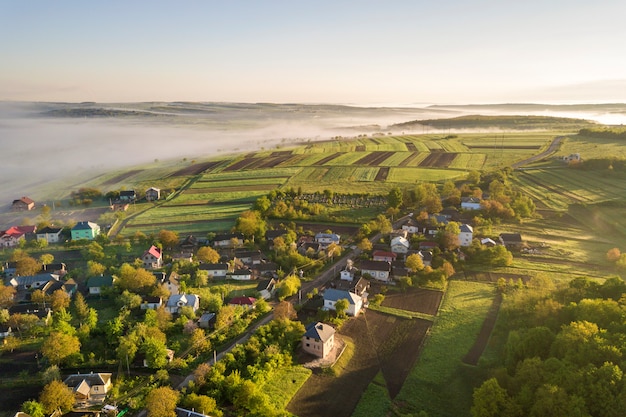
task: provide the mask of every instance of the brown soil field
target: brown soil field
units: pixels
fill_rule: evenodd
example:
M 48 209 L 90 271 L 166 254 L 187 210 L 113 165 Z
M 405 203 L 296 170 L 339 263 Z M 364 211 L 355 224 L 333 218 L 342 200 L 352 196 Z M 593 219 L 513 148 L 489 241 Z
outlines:
M 141 170 L 133 170 L 126 172 L 116 176 L 110 179 L 103 183 L 104 186 L 107 186 L 114 185 L 124 180 L 141 172 L 143 171 Z
M 413 152 L 418 152 L 418 150 L 414 143 L 406 142 L 405 145 L 408 151 Z
M 365 156 L 354 163 L 354 165 L 360 165 L 377 166 L 388 158 L 395 154 L 394 152 L 388 151 L 381 151 L 379 152 L 373 152 Z
M 382 304 L 384 306 L 409 311 L 422 313 L 432 315 L 436 315 L 440 305 L 443 296 L 443 292 L 439 291 L 423 289 L 412 289 L 405 293 L 399 293 L 387 294 Z
M 237 171 L 245 169 L 251 165 L 252 165 L 258 162 L 262 158 L 251 157 L 249 158 L 247 157 L 243 159 L 230 165 L 223 169 L 224 172 L 235 171 Z
M 355 342 L 354 354 L 342 373 L 337 377 L 317 372 L 312 375 L 294 397 L 287 407 L 288 411 L 300 417 L 320 417 L 324 416 L 349 417 L 354 410 L 363 392 L 378 372 L 382 371 L 390 395 L 393 399 L 399 391 L 418 356 L 421 344 L 431 325 L 428 321 L 416 319 L 412 320 L 395 317 L 373 311 L 367 311 L 359 317 L 351 319 L 341 328 L 340 336 L 346 336 Z
M 405 167 L 409 165 L 414 160 L 418 157 L 419 154 L 420 153 L 416 151 L 410 155 L 402 161 L 399 165 L 401 167 Z M 414 148 L 414 146 L 412 143 L 411 146 L 412 144 Z
M 197 175 L 207 170 L 212 169 L 222 163 L 224 161 L 211 161 L 213 162 L 208 162 L 196 164 L 183 168 L 174 172 L 169 176 L 188 176 Z
M 347 152 L 337 152 L 335 153 L 330 155 L 318 161 L 314 164 L 312 165 L 317 166 L 321 166 L 338 157 L 346 153 Z
M 366 152 L 366 146 L 364 145 L 358 145 L 355 147 L 355 151 L 358 152 Z
M 291 155 L 282 155 L 282 156 L 267 158 L 262 158 L 261 162 L 254 166 L 248 167 L 251 169 L 272 168 L 288 161 L 291 157 Z
M 419 165 L 421 167 L 425 167 L 444 168 L 448 167 L 451 162 L 457 157 L 457 153 L 433 152 L 426 157 Z
M 310 230 L 316 233 L 323 232 L 329 229 L 335 233 L 341 235 L 353 235 L 357 233 L 359 229 L 359 226 L 332 225 L 325 224 L 304 223 L 296 222 L 297 226 L 301 227 L 305 230 Z
M 270 157 L 283 157 L 290 156 L 292 155 L 292 151 L 275 151 L 270 154 Z
M 466 356 L 461 360 L 465 363 L 471 365 L 477 365 L 479 360 L 487 345 L 492 331 L 495 325 L 499 309 L 502 302 L 502 294 L 497 294 L 484 321 L 478 336 L 474 344 L 470 349 Z
M 377 181 L 386 181 L 387 178 L 389 174 L 390 168 L 388 167 L 381 167 L 378 171 L 376 176 L 374 180 Z

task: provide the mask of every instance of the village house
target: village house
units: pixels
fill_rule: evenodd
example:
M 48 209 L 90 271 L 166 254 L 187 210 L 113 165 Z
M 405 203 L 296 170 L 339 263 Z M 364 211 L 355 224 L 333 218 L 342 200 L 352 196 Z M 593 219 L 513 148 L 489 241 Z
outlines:
M 166 310 L 173 314 L 179 314 L 183 307 L 191 307 L 194 313 L 199 309 L 199 296 L 192 294 L 176 294 L 170 296 L 166 304 Z
M 199 265 L 199 270 L 204 270 L 208 272 L 209 277 L 218 278 L 226 278 L 227 274 L 229 270 L 229 266 L 227 263 L 223 263 L 207 264 L 204 263 Z
M 51 321 L 52 313 L 51 308 L 47 307 L 42 307 L 37 304 L 31 303 L 24 304 L 18 304 L 10 306 L 8 310 L 10 315 L 19 314 L 30 314 L 36 316 L 39 320 L 39 325 L 47 325 Z
M 126 202 L 130 203 L 135 202 L 136 198 L 137 198 L 136 193 L 134 190 L 121 190 L 119 196 L 119 201 Z
M 298 251 L 301 255 L 308 256 L 313 256 L 318 253 L 322 250 L 322 246 L 320 243 L 316 242 L 302 242 L 298 247 Z
M 264 261 L 264 256 L 260 250 L 253 250 L 253 251 L 242 249 L 236 249 L 234 255 L 235 257 L 240 260 L 243 264 L 248 265 L 257 265 Z
M 368 274 L 373 278 L 379 281 L 385 282 L 389 282 L 390 278 L 391 266 L 391 262 L 387 261 L 363 260 L 359 265 L 362 275 Z
M 373 260 L 376 261 L 393 262 L 397 259 L 397 254 L 392 252 L 385 251 L 379 250 L 375 250 L 372 255 L 373 255 Z
M 308 325 L 302 338 L 302 349 L 306 352 L 312 354 L 321 358 L 325 358 L 332 350 L 334 346 L 335 337 L 335 329 L 330 325 L 319 322 L 315 322 Z
M 45 240 L 48 244 L 57 243 L 61 241 L 61 236 L 62 228 L 49 226 L 41 229 L 36 232 L 37 239 Z
M 42 290 L 46 296 L 51 296 L 56 290 L 61 290 L 67 294 L 71 299 L 77 290 L 78 284 L 72 279 L 65 281 L 49 281 L 42 289 Z
M 99 276 L 95 276 L 88 278 L 87 283 L 88 291 L 90 295 L 101 295 L 105 291 L 113 287 L 114 277 L 110 275 L 101 275 Z
M 76 224 L 71 230 L 71 240 L 78 240 L 82 239 L 91 240 L 95 239 L 100 233 L 100 227 L 98 224 L 88 221 L 81 221 Z
M 12 286 L 18 291 L 26 291 L 38 289 L 42 289 L 48 282 L 53 281 L 59 281 L 60 276 L 56 274 L 46 273 L 39 274 L 30 276 L 15 276 L 10 279 L 6 284 Z
M 145 195 L 147 201 L 155 201 L 160 199 L 161 194 L 161 190 L 158 188 L 154 187 L 150 187 L 150 188 L 146 190 Z
M 35 203 L 33 200 L 28 197 L 24 196 L 19 199 L 13 200 L 12 205 L 12 210 L 15 211 L 29 211 L 34 209 L 35 207 Z
M 335 305 L 338 300 L 343 299 L 347 299 L 349 304 L 348 308 L 346 312 L 349 316 L 358 316 L 363 305 L 363 301 L 361 297 L 351 292 L 343 290 L 328 288 L 323 292 L 324 306 L 324 310 L 335 310 Z
M 265 279 L 274 278 L 278 278 L 278 264 L 271 262 L 265 262 L 260 264 L 259 264 L 252 267 L 253 277 L 260 278 L 267 278 Z
M 501 233 L 499 236 L 500 243 L 508 248 L 519 249 L 523 245 L 522 236 L 518 233 Z
M 438 247 L 439 246 L 436 242 L 430 241 L 421 241 L 420 243 L 419 241 L 418 248 L 421 250 L 431 251 Z
M 497 245 L 497 244 L 493 239 L 489 238 L 482 238 L 480 241 L 482 245 L 489 247 L 493 247 Z
M 259 292 L 261 298 L 268 300 L 274 295 L 277 282 L 274 278 L 268 279 L 260 280 L 256 288 L 256 291 Z
M 242 297 L 236 297 L 232 299 L 229 301 L 229 305 L 236 306 L 240 306 L 246 309 L 254 309 L 255 307 L 256 299 L 252 297 L 240 296 Z
M 370 282 L 366 279 L 361 276 L 358 280 L 350 282 L 346 281 L 339 281 L 334 284 L 333 288 L 340 290 L 345 290 L 355 294 L 361 297 L 363 305 L 366 306 L 368 297 L 368 291 L 370 287 Z
M 110 209 L 113 211 L 127 211 L 130 205 L 127 201 L 116 200 L 110 204 Z
M 0 231 L 0 247 L 14 247 L 18 246 L 22 242 L 26 242 L 28 236 L 35 237 L 36 226 L 13 226 L 5 231 Z
M 7 337 L 12 335 L 13 331 L 12 332 L 12 327 L 7 324 L 0 324 L 0 339 L 3 339 Z
M 239 233 L 233 233 L 229 234 L 220 234 L 215 236 L 213 242 L 213 246 L 216 248 L 229 248 L 233 247 L 233 243 L 236 242 L 236 247 L 242 246 L 244 242 L 244 238 L 243 234 Z
M 346 265 L 344 269 L 340 271 L 340 280 L 342 281 L 346 281 L 350 282 L 354 280 L 357 270 L 353 265 L 353 261 L 350 259 L 348 259 Z
M 61 262 L 61 263 L 42 264 L 41 273 L 50 273 L 58 275 L 61 278 L 67 274 L 68 272 L 66 265 L 66 264 Z
M 462 197 L 461 200 L 461 209 L 466 210 L 480 210 L 481 208 L 481 201 L 479 198 L 475 197 Z
M 171 295 L 175 295 L 180 293 L 179 288 L 180 290 L 180 283 L 179 281 L 180 277 L 176 272 L 172 271 L 163 281 L 163 283 L 166 287 L 170 294 Z
M 198 325 L 200 328 L 213 330 L 215 327 L 216 321 L 216 317 L 217 319 L 216 313 L 212 312 L 204 312 L 198 320 Z
M 106 396 L 112 385 L 111 373 L 98 373 L 80 374 L 76 374 L 70 375 L 62 382 L 73 391 L 76 400 L 78 404 L 91 403 L 102 403 Z
M 420 232 L 420 227 L 419 223 L 415 220 L 413 218 L 409 217 L 404 223 L 401 228 L 401 229 L 407 233 L 411 234 L 415 234 Z
M 149 249 L 145 251 L 141 257 L 142 262 L 145 269 L 157 269 L 162 267 L 163 262 L 163 258 L 161 249 L 153 245 Z
M 289 232 L 285 229 L 276 229 L 274 230 L 270 230 L 266 231 L 265 235 L 265 239 L 266 241 L 270 246 L 273 245 L 273 240 L 278 237 L 283 237 Z
M 404 237 L 400 236 L 397 236 L 392 239 L 390 243 L 391 251 L 392 252 L 396 254 L 405 254 L 408 252 L 410 245 L 408 240 Z
M 315 242 L 319 243 L 323 249 L 324 248 L 325 248 L 331 244 L 339 244 L 340 242 L 340 235 L 332 233 L 317 233 L 315 236 Z
M 161 297 L 157 296 L 144 296 L 143 298 L 142 296 L 142 301 L 140 307 L 141 310 L 155 310 L 162 306 L 163 304 L 163 300 Z
M 465 247 L 467 247 L 471 245 L 473 238 L 473 227 L 467 224 L 462 224 L 461 226 L 460 224 L 459 242 L 460 246 Z
M 227 273 L 227 278 L 235 280 L 242 281 L 252 280 L 252 272 L 250 269 L 246 268 L 242 268 L 236 270 L 232 272 Z

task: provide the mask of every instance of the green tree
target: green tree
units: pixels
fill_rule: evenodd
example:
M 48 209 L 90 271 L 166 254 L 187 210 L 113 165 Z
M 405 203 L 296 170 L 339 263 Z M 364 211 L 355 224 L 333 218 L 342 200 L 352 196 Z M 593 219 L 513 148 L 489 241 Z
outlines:
M 4 285 L 1 279 L 0 282 L 0 308 L 7 308 L 14 304 L 14 297 L 17 290 L 12 286 L 8 285 Z
M 506 391 L 499 384 L 495 378 L 490 378 L 482 384 L 479 388 L 474 391 L 473 398 L 473 404 L 470 411 L 473 417 L 502 417 L 509 415 L 509 411 L 512 407 L 512 403 Z
M 199 248 L 196 255 L 197 259 L 203 262 L 208 263 L 217 263 L 220 259 L 219 253 L 212 248 L 208 246 L 203 247 Z
M 179 244 L 179 237 L 177 233 L 173 231 L 163 229 L 159 231 L 158 236 L 158 241 L 162 244 L 164 248 L 171 249 L 175 247 Z
M 290 275 L 290 276 L 280 281 L 277 286 L 277 295 L 280 301 L 285 299 L 296 294 L 300 288 L 301 284 L 300 279 L 294 275 Z
M 408 256 L 405 263 L 406 267 L 413 272 L 417 272 L 423 270 L 424 266 L 422 257 L 419 254 L 415 253 Z
M 146 362 L 149 368 L 159 369 L 162 368 L 167 364 L 167 348 L 164 342 L 155 338 L 151 337 L 146 337 L 141 346 L 141 350 L 145 353 L 146 357 Z
M 74 394 L 71 389 L 62 382 L 58 380 L 55 380 L 45 385 L 40 395 L 39 401 L 43 406 L 46 413 L 50 414 L 56 410 L 60 409 L 64 414 L 71 410 L 75 402 Z
M 53 292 L 50 297 L 50 301 L 51 305 L 53 311 L 58 311 L 62 309 L 66 309 L 69 307 L 71 299 L 68 293 L 62 289 L 58 289 Z
M 102 264 L 92 260 L 87 261 L 87 266 L 88 276 L 99 276 L 104 274 L 106 270 L 106 267 Z
M 25 413 L 33 417 L 45 417 L 45 409 L 43 404 L 34 400 L 28 400 L 23 403 L 21 409 Z
M 371 241 L 367 238 L 363 238 L 358 244 L 357 246 L 360 250 L 365 251 L 371 251 L 373 247 L 373 245 Z
M 125 262 L 120 268 L 118 278 L 116 284 L 120 289 L 138 293 L 147 293 L 148 289 L 156 284 L 156 277 L 148 271 L 142 268 L 135 268 Z
M 346 317 L 346 313 L 348 309 L 349 305 L 349 301 L 346 299 L 341 299 L 336 301 L 335 306 L 335 312 L 336 310 L 337 317 L 344 318 Z
M 393 187 L 389 192 L 387 196 L 387 201 L 388 207 L 393 208 L 398 208 L 402 205 L 403 201 L 403 195 L 402 190 L 398 187 Z
M 36 275 L 41 269 L 41 265 L 38 261 L 33 258 L 29 256 L 23 256 L 16 261 L 16 274 L 20 276 L 29 276 Z
M 44 357 L 48 359 L 51 364 L 58 365 L 71 356 L 80 352 L 80 340 L 75 336 L 59 332 L 51 332 L 49 336 L 46 338 L 41 347 L 41 351 Z
M 154 389 L 150 391 L 146 398 L 146 406 L 148 417 L 176 417 L 175 409 L 179 398 L 179 392 L 169 387 L 165 386 Z
M 48 253 L 40 255 L 39 260 L 43 265 L 48 265 L 53 263 L 54 261 L 54 256 L 51 254 Z
M 246 236 L 261 238 L 265 235 L 267 228 L 266 222 L 263 220 L 260 211 L 249 210 L 244 212 L 240 215 L 236 221 L 235 228 L 237 230 Z
M 191 393 L 184 398 L 182 402 L 186 409 L 195 410 L 205 415 L 208 415 L 218 417 L 222 415 L 221 411 L 217 409 L 217 405 L 215 399 L 205 395 L 200 395 L 193 393 Z

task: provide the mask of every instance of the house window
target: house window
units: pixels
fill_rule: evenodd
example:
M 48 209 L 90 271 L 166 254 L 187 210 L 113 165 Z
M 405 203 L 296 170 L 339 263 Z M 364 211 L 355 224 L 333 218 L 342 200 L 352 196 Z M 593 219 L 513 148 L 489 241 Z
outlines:
M 305 346 L 310 347 L 310 344 L 308 343 L 305 344 L 307 345 Z

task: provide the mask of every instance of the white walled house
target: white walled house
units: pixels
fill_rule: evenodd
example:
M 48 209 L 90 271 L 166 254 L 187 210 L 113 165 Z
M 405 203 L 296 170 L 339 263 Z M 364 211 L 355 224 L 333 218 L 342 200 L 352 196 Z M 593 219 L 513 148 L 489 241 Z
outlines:
M 329 310 L 335 310 L 335 305 L 338 300 L 343 299 L 347 299 L 349 304 L 348 309 L 346 313 L 350 316 L 358 316 L 363 305 L 363 301 L 361 297 L 354 293 L 347 291 L 330 288 L 325 290 L 323 295 L 324 303 L 324 309 Z
M 467 224 L 462 224 L 460 227 L 459 240 L 460 246 L 465 247 L 467 247 L 471 245 L 473 238 L 473 227 Z
M 391 252 L 395 253 L 396 254 L 406 254 L 408 251 L 410 246 L 409 241 L 405 238 L 401 236 L 397 236 L 392 239 L 390 244 L 391 248 Z
M 307 326 L 301 342 L 302 349 L 306 352 L 322 358 L 326 357 L 330 352 L 334 346 L 335 337 L 335 329 L 330 325 L 319 322 L 315 322 Z
M 386 282 L 390 281 L 391 266 L 391 262 L 385 261 L 367 260 L 361 262 L 359 266 L 361 271 L 362 275 L 369 274 L 373 278 L 379 281 Z

